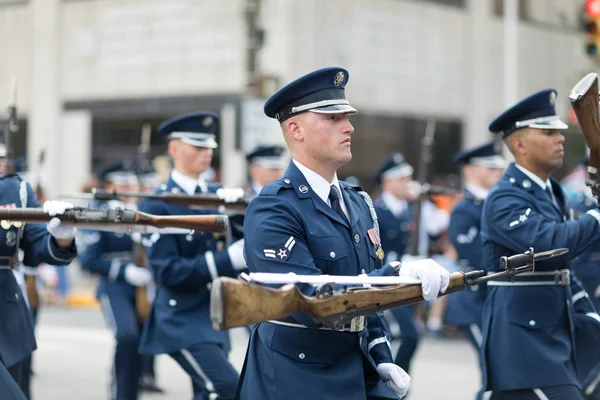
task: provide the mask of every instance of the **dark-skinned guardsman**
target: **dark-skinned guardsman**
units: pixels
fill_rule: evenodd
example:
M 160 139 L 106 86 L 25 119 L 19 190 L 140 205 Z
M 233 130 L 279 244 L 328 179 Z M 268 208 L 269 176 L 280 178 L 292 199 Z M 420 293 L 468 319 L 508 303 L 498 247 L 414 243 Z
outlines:
M 251 272 L 271 272 L 321 275 L 396 274 L 422 279 L 425 297 L 432 298 L 447 288 L 449 273 L 431 260 L 401 265 L 397 263 L 383 265 L 377 251 L 380 247 L 375 214 L 370 198 L 360 188 L 352 187 L 337 179 L 337 169 L 351 160 L 351 139 L 354 129 L 347 118 L 356 111 L 345 98 L 345 88 L 349 74 L 344 68 L 330 67 L 312 72 L 290 83 L 269 98 L 264 107 L 265 115 L 279 121 L 292 160 L 282 178 L 265 186 L 259 195 L 252 200 L 247 211 L 244 228 L 245 245 L 244 254 Z M 410 387 L 409 375 L 393 363 L 381 316 L 357 317 L 338 331 L 328 330 L 305 315 L 297 313 L 288 318 L 260 323 L 252 330 L 243 374 L 238 391 L 241 400 L 310 399 L 395 399 L 403 397 Z M 299 285 L 305 295 L 315 295 L 315 288 L 308 285 Z
M 382 187 L 381 197 L 374 202 L 374 207 L 378 218 L 382 247 L 385 253 L 384 263 L 401 260 L 408 248 L 411 237 L 411 227 L 416 216 L 412 202 L 414 198 L 411 189 L 412 176 L 414 171 L 413 167 L 406 161 L 402 153 L 396 152 L 388 157 L 380 166 L 375 177 L 376 183 Z M 408 373 L 411 361 L 416 351 L 419 341 L 419 333 L 415 320 L 415 309 L 412 305 L 393 309 L 385 313 L 386 319 L 389 324 L 389 330 L 392 338 L 399 338 L 400 345 L 394 357 L 394 362 Z
M 96 294 L 101 306 L 105 321 L 115 338 L 116 343 L 111 371 L 111 380 L 109 396 L 111 400 L 134 400 L 138 398 L 138 382 L 141 372 L 141 356 L 138 352 L 140 338 L 141 324 L 136 314 L 135 307 L 136 298 L 135 293 L 136 287 L 146 285 L 153 279 L 150 270 L 136 264 L 132 254 L 133 244 L 131 236 L 123 233 L 92 231 L 86 231 L 80 241 L 80 260 L 83 268 L 100 276 L 100 281 Z M 106 165 L 97 173 L 106 190 L 127 191 L 135 190 L 138 184 L 133 160 L 126 159 Z M 99 206 L 103 208 L 135 208 L 135 204 L 125 200 L 112 200 Z
M 454 155 L 453 161 L 461 166 L 464 182 L 463 197 L 452 209 L 448 231 L 449 238 L 456 251 L 460 269 L 465 272 L 483 269 L 483 255 L 481 243 L 481 215 L 484 201 L 490 190 L 501 178 L 507 163 L 501 154 L 501 141 L 493 141 L 465 150 Z M 449 296 L 445 319 L 445 323 L 459 328 L 471 344 L 479 357 L 482 340 L 481 323 L 483 306 L 486 296 L 486 286 L 473 286 Z
M 161 234 L 152 238 L 153 244 L 146 248 L 149 262 L 156 282 L 156 293 L 150 314 L 145 324 L 140 349 L 143 354 L 168 354 L 182 367 L 192 380 L 194 400 L 213 399 L 230 399 L 234 397 L 239 375 L 227 359 L 230 346 L 228 333 L 214 330 L 210 318 L 210 288 L 212 280 L 220 276 L 235 277 L 247 267 L 243 257 L 243 238 L 226 247 L 211 234 L 195 233 L 191 234 Z M 169 180 L 154 192 L 188 193 L 215 193 L 227 202 L 237 201 L 243 194 L 243 190 L 223 188 L 215 184 L 208 184 L 199 176 L 210 167 L 213 151 L 218 146 L 214 136 L 220 120 L 216 114 L 207 112 L 198 112 L 175 117 L 164 122 L 158 131 L 169 139 L 168 150 L 174 165 Z M 216 210 L 200 210 L 181 205 L 172 205 L 159 201 L 143 201 L 140 205 L 141 211 L 157 215 L 168 215 L 215 214 Z
M 71 225 L 62 224 L 58 218 L 54 218 L 45 226 L 41 224 L 26 224 L 8 221 L 0 221 L 0 287 L 4 301 L 0 303 L 0 361 L 2 365 L 0 373 L 0 399 L 20 399 L 25 397 L 22 391 L 16 396 L 14 383 L 27 390 L 24 383 L 29 372 L 30 364 L 25 361 L 37 347 L 34 335 L 32 317 L 12 270 L 20 262 L 26 265 L 36 266 L 43 262 L 54 265 L 65 265 L 70 263 L 76 255 L 74 239 L 76 228 Z M 16 175 L 4 173 L 4 159 L 7 149 L 2 145 L 0 149 L 0 207 L 11 208 L 40 207 L 37 198 L 30 185 Z M 73 208 L 70 203 L 59 201 L 46 201 L 42 207 L 50 216 L 63 214 L 66 209 Z M 10 382 L 4 371 L 6 368 L 15 382 Z M 22 259 L 17 259 L 22 253 Z
M 483 205 L 481 232 L 484 258 L 483 265 L 488 271 L 497 271 L 499 257 L 525 251 L 532 246 L 537 252 L 558 248 L 568 248 L 569 252 L 563 256 L 536 263 L 534 272 L 519 277 L 512 283 L 506 280 L 490 281 L 482 318 L 484 377 L 484 389 L 493 391 L 491 399 L 537 399 L 578 400 L 583 398 L 580 392 L 581 386 L 578 378 L 577 347 L 573 336 L 575 313 L 585 296 L 583 288 L 570 275 L 570 261 L 584 252 L 600 237 L 600 214 L 597 209 L 590 210 L 577 220 L 570 220 L 570 210 L 565 193 L 559 183 L 550 177 L 551 173 L 563 163 L 565 138 L 560 132 L 568 126 L 559 119 L 554 108 L 558 93 L 552 89 L 546 89 L 527 97 L 498 116 L 490 125 L 490 132 L 501 133 L 505 143 L 515 158 L 499 182 L 492 188 Z M 599 315 L 590 313 L 587 317 L 592 323 Z
M 246 194 L 253 196 L 257 196 L 265 185 L 276 180 L 281 176 L 285 166 L 283 157 L 284 149 L 282 146 L 272 145 L 274 146 L 259 146 L 245 156 L 248 163 L 248 171 L 250 179 L 250 184 Z

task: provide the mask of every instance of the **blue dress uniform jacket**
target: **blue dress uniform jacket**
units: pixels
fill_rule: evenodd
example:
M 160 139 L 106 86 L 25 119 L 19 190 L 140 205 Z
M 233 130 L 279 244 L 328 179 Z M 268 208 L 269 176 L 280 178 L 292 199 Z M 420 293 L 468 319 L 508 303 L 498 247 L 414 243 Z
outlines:
M 193 234 L 174 234 L 154 235 L 152 247 L 147 248 L 148 261 L 152 269 L 157 288 L 155 297 L 150 314 L 144 326 L 140 347 L 141 354 L 159 354 L 176 352 L 183 348 L 189 348 L 196 344 L 217 343 L 229 349 L 229 337 L 227 332 L 220 332 L 213 329 L 210 318 L 210 283 L 218 276 L 236 277 L 239 272 L 234 270 L 226 249 L 218 249 L 218 241 L 212 233 L 195 233 Z M 180 205 L 172 205 L 159 201 L 145 201 L 140 204 L 141 211 L 157 215 L 185 215 L 214 214 L 216 210 L 200 210 Z M 165 185 L 161 186 L 155 193 L 167 192 L 182 193 L 182 190 L 171 177 Z M 208 189 L 212 194 L 218 189 L 218 185 L 209 185 Z
M 489 282 L 483 317 L 483 341 L 484 383 L 487 390 L 500 391 L 563 385 L 579 385 L 575 368 L 571 301 L 571 290 L 568 285 L 506 286 L 495 286 Z M 499 182 L 491 191 L 484 204 L 482 219 L 482 230 L 484 265 L 490 271 L 499 270 L 498 261 L 500 257 L 523 252 L 531 246 L 538 252 L 558 248 L 568 248 L 570 252 L 563 256 L 536 263 L 536 271 L 541 272 L 568 269 L 570 260 L 584 252 L 600 236 L 600 227 L 593 215 L 586 214 L 576 221 L 566 221 L 570 211 L 565 201 L 565 195 L 558 183 L 551 179 L 557 206 L 546 192 L 516 167 L 513 162 Z
M 104 295 L 109 295 L 113 294 L 122 295 L 133 299 L 135 296 L 135 287 L 125 281 L 125 268 L 128 263 L 132 262 L 132 249 L 133 243 L 131 237 L 125 234 L 119 233 L 99 231 L 85 231 L 81 237 L 80 256 L 82 267 L 87 270 L 100 276 L 100 282 L 96 294 L 98 300 Z
M 375 368 L 376 364 L 392 361 L 380 314 L 367 317 L 367 328 L 359 332 L 341 332 L 326 330 L 307 316 L 298 313 L 284 320 L 259 324 L 252 330 L 245 367 L 240 382 L 240 396 L 241 400 L 300 399 L 366 399 L 367 394 L 396 399 L 396 395 L 381 382 Z M 350 226 L 311 189 L 301 171 L 291 162 L 283 178 L 267 185 L 251 203 L 247 211 L 244 229 L 245 243 L 245 257 L 251 272 L 268 272 L 306 274 L 357 275 L 364 271 L 368 273 L 382 266 L 367 233 L 374 225 L 365 199 L 353 188 L 341 181 L 342 195 L 349 213 Z M 298 285 L 306 295 L 313 295 L 315 291 L 311 286 Z
M 600 399 L 600 319 L 597 312 L 600 308 L 600 240 L 596 240 L 585 252 L 572 261 L 572 268 L 576 278 L 573 283 L 572 291 L 575 311 L 575 330 L 577 369 L 583 388 L 584 392 L 594 399 Z M 589 196 L 583 195 L 572 204 L 576 216 L 580 216 L 590 209 L 597 209 L 597 201 Z
M 457 252 L 460 269 L 465 272 L 483 268 L 483 257 L 480 234 L 481 228 L 481 215 L 483 207 L 483 199 L 479 199 L 465 189 L 463 198 L 456 204 L 451 213 L 448 234 L 450 240 Z M 445 320 L 446 324 L 458 326 L 467 326 L 473 324 L 480 325 L 483 306 L 485 301 L 486 287 L 482 285 L 465 288 L 465 290 L 455 293 L 448 297 L 448 303 Z
M 4 221 L 0 230 L 0 294 L 4 300 L 0 302 L 0 359 L 5 366 L 9 367 L 26 358 L 36 347 L 36 342 L 34 337 L 32 317 L 22 296 L 21 291 L 12 271 L 9 267 L 10 257 L 16 256 L 18 248 L 22 249 L 24 257 L 23 263 L 27 265 L 38 265 L 42 262 L 54 265 L 62 265 L 69 264 L 76 255 L 75 245 L 67 249 L 59 248 L 43 224 L 25 224 L 21 234 L 13 222 Z M 27 207 L 39 207 L 39 203 L 30 185 L 15 176 L 2 176 L 0 180 L 0 207 L 16 208 Z

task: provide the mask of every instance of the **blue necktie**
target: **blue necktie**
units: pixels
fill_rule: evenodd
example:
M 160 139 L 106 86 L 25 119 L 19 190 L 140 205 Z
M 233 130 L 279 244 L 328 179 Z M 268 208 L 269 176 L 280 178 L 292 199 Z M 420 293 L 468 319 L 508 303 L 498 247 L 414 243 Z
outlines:
M 349 226 L 349 222 L 346 216 L 341 207 L 340 200 L 340 194 L 336 186 L 331 184 L 330 188 L 330 192 L 328 198 L 330 202 L 332 208 Z

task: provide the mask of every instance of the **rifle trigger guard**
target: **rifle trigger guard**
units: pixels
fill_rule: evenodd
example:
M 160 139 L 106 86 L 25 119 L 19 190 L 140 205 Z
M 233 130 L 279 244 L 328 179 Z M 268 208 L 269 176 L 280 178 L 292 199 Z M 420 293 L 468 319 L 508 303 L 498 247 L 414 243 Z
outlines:
M 332 283 L 326 283 L 317 287 L 315 294 L 317 298 L 331 297 L 334 293 L 334 284 Z

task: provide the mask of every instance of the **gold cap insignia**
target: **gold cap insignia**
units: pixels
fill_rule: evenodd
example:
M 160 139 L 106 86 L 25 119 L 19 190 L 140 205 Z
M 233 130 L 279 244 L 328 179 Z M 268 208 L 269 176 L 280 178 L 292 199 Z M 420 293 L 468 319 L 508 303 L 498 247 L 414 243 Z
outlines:
M 335 86 L 339 86 L 343 84 L 345 79 L 345 75 L 343 71 L 339 71 L 335 76 L 333 82 Z
M 203 119 L 202 123 L 204 127 L 208 127 L 213 124 L 214 118 L 211 116 L 207 116 Z

